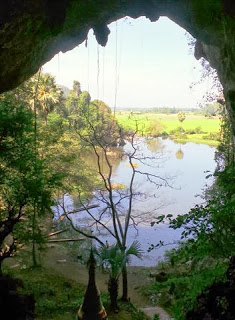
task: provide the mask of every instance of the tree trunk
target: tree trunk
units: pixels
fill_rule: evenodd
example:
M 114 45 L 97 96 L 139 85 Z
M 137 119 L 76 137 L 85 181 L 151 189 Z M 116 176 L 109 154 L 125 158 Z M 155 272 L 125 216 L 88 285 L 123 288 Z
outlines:
M 123 290 L 122 297 L 122 301 L 127 302 L 128 300 L 128 285 L 127 272 L 127 268 L 125 264 L 122 269 L 122 280 Z
M 2 275 L 2 264 L 3 260 L 1 258 L 0 260 L 0 275 Z
M 109 294 L 110 295 L 111 307 L 112 311 L 117 312 L 119 308 L 118 307 L 117 301 L 118 295 L 118 280 L 114 278 L 109 278 L 108 284 L 108 288 Z
M 36 242 L 33 238 L 32 251 L 32 255 L 33 267 L 36 268 L 38 266 L 36 254 Z
M 36 220 L 36 208 L 34 204 L 34 213 L 32 219 L 33 217 L 32 226 L 32 257 L 33 267 L 37 267 L 36 249 L 36 241 L 35 236 Z

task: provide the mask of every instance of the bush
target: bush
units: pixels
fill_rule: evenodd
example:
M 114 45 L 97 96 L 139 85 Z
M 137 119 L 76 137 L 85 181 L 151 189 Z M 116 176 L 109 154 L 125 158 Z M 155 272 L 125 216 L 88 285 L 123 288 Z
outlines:
M 203 133 L 203 132 L 200 126 L 197 127 L 193 129 L 187 129 L 185 132 L 188 134 L 199 134 Z
M 179 263 L 173 268 L 167 263 L 165 263 L 165 272 L 168 268 L 169 275 L 168 280 L 161 283 L 155 282 L 143 289 L 143 293 L 151 300 L 154 305 L 160 305 L 171 314 L 173 314 L 174 320 L 184 320 L 186 313 L 194 307 L 198 295 L 216 280 L 223 280 L 226 267 L 224 264 L 212 264 L 208 267 L 204 269 L 195 265 L 193 271 L 188 265 Z
M 169 136 L 169 134 L 165 131 L 164 130 L 161 134 L 161 136 L 164 140 L 164 138 L 168 138 Z
M 173 135 L 177 134 L 181 134 L 185 133 L 185 131 L 183 127 L 177 127 L 177 128 L 170 131 L 170 134 Z
M 195 132 L 198 134 L 203 133 L 203 132 L 200 126 L 199 126 L 195 128 Z
M 155 137 L 161 136 L 160 135 L 161 133 L 165 127 L 165 126 L 161 121 L 157 120 L 151 120 L 149 123 L 148 131 L 150 136 Z
M 203 139 L 208 140 L 214 140 L 219 141 L 220 139 L 220 134 L 215 132 L 212 132 L 208 134 L 203 137 Z
M 60 319 L 71 319 L 76 313 L 78 308 L 82 301 L 85 289 L 85 287 L 77 284 L 76 282 L 67 279 L 54 273 L 54 271 L 48 269 L 42 268 L 20 270 L 18 269 L 9 269 L 8 271 L 12 276 L 22 280 L 24 285 L 23 288 L 19 288 L 19 293 L 23 294 L 32 295 L 34 296 L 36 304 L 35 310 L 37 319 L 44 319 L 57 320 L 59 315 L 65 315 Z

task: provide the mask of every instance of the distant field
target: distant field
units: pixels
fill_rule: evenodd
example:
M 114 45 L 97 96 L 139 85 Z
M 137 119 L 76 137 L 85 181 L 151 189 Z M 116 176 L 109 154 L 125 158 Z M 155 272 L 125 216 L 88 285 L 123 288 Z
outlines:
M 133 113 L 122 111 L 124 112 L 117 112 L 116 115 L 117 121 L 126 129 L 136 129 L 136 124 L 138 124 L 138 128 L 139 134 L 146 135 L 151 135 L 151 131 L 150 127 L 158 133 L 155 136 L 167 134 L 174 140 L 180 142 L 184 142 L 191 141 L 197 143 L 201 143 L 215 146 L 219 144 L 218 138 L 219 138 L 220 125 L 220 121 L 218 117 L 213 117 L 209 118 L 202 115 L 196 115 L 192 113 L 186 113 L 186 117 L 183 123 L 179 122 L 177 114 L 172 114 L 142 113 Z M 178 127 L 183 128 L 184 132 L 182 133 L 177 132 L 173 133 L 172 130 L 176 130 Z M 156 121 L 156 124 L 153 122 Z
M 178 119 L 177 114 L 169 114 L 143 113 L 137 114 L 139 113 L 133 113 L 133 115 L 130 115 L 130 112 L 119 112 L 115 114 L 118 121 L 124 128 L 129 129 L 135 129 L 136 120 L 140 129 L 143 129 L 144 133 L 146 131 L 151 121 L 156 120 L 160 121 L 164 127 L 163 131 L 167 132 L 168 134 L 173 130 L 180 126 L 185 130 L 196 129 L 194 128 L 201 127 L 202 132 L 208 133 L 215 132 L 219 132 L 220 128 L 220 121 L 218 117 L 208 118 L 202 115 L 186 114 L 186 118 L 183 123 L 180 123 Z

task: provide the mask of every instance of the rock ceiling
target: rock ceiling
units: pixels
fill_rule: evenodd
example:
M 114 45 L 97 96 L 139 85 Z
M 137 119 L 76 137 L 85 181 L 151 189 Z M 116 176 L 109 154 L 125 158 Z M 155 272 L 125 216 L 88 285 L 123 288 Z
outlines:
M 235 1 L 231 0 L 140 0 L 56 0 L 7 0 L 0 3 L 0 92 L 12 89 L 36 72 L 44 63 L 48 61 L 59 51 L 65 52 L 72 49 L 86 39 L 89 29 L 93 29 L 98 43 L 104 46 L 108 40 L 109 30 L 107 26 L 111 22 L 126 16 L 134 18 L 145 16 L 154 22 L 161 16 L 166 16 L 192 34 L 197 40 L 195 54 L 196 58 L 205 57 L 218 72 L 221 81 L 223 85 L 228 110 L 235 129 Z

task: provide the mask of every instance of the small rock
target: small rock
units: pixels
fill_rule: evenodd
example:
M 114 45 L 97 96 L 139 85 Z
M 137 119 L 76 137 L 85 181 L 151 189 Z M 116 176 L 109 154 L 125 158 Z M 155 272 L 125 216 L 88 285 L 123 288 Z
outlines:
M 17 268 L 21 265 L 20 264 L 16 264 L 9 267 L 12 269 Z
M 66 259 L 61 259 L 56 261 L 58 262 L 56 263 L 65 263 L 66 261 Z

